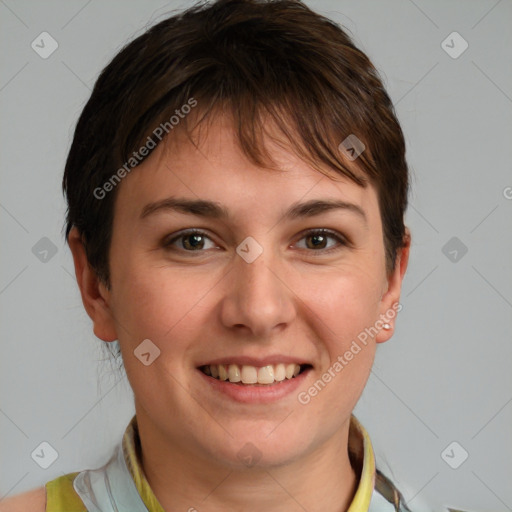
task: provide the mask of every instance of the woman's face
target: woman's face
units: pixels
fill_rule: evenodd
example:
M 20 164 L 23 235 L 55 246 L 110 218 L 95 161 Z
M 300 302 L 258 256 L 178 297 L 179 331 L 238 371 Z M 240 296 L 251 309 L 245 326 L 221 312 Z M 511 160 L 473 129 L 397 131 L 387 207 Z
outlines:
M 248 161 L 236 144 L 230 123 L 218 117 L 197 148 L 178 132 L 121 182 L 116 200 L 110 256 L 111 290 L 102 290 L 110 315 L 95 321 L 95 334 L 106 340 L 119 339 L 127 374 L 135 395 L 137 414 L 147 430 L 201 459 L 229 465 L 245 463 L 251 458 L 261 464 L 283 464 L 311 453 L 348 428 L 348 420 L 368 378 L 377 343 L 389 339 L 391 331 L 382 330 L 382 317 L 394 318 L 393 306 L 398 302 L 402 275 L 397 269 L 391 277 L 386 276 L 382 225 L 374 187 L 363 188 L 337 175 L 337 181 L 324 176 L 278 145 L 270 145 L 272 156 L 283 171 L 263 170 Z M 300 375 L 271 384 L 245 384 L 219 380 L 203 372 L 217 373 L 220 365 L 238 365 L 244 380 L 282 378 L 282 365 L 303 365 Z M 172 208 L 172 201 L 205 202 L 191 208 Z M 326 207 L 324 203 L 340 203 L 340 207 Z M 237 380 L 235 366 L 231 367 L 232 379 Z M 191 228 L 201 234 L 186 235 Z

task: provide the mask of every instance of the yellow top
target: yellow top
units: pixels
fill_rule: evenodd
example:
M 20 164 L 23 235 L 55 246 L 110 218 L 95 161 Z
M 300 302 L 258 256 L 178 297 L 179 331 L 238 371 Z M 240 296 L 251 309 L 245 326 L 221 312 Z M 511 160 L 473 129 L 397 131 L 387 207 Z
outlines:
M 375 485 L 376 473 L 374 454 L 370 439 L 366 431 L 356 418 L 352 415 L 350 424 L 349 439 L 349 452 L 352 465 L 360 477 L 356 493 L 347 512 L 361 512 L 368 511 Z M 149 512 L 165 512 L 158 501 L 145 477 L 141 464 L 141 451 L 136 416 L 134 415 L 127 427 L 123 436 L 122 445 L 125 460 L 138 492 Z M 46 512 L 88 512 L 84 504 L 73 487 L 73 480 L 80 472 L 73 472 L 57 478 L 46 483 L 47 501 Z

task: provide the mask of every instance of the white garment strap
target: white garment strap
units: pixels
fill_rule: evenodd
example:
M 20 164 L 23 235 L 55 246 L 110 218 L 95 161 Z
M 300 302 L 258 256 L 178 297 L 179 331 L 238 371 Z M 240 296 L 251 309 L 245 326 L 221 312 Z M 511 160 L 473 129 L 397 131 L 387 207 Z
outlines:
M 132 477 L 126 464 L 121 442 L 116 448 L 110 460 L 103 466 L 94 470 L 84 470 L 77 475 L 73 482 L 73 487 L 82 500 L 88 512 L 149 512 L 139 494 Z

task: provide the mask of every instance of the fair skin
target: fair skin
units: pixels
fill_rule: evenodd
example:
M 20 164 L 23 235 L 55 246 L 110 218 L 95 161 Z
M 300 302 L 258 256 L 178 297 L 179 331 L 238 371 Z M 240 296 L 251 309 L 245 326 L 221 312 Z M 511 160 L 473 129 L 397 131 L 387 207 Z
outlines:
M 351 466 L 347 450 L 350 415 L 366 383 L 378 344 L 391 338 L 395 319 L 390 320 L 392 330 L 381 330 L 306 406 L 298 401 L 298 394 L 308 390 L 348 349 L 357 335 L 374 324 L 399 301 L 402 280 L 407 266 L 409 245 L 399 253 L 394 272 L 386 274 L 382 226 L 375 188 L 363 188 L 333 172 L 334 180 L 321 174 L 284 147 L 267 140 L 270 153 L 281 171 L 265 170 L 251 163 L 237 146 L 229 120 L 218 117 L 200 141 L 198 150 L 178 131 L 120 183 L 116 200 L 110 259 L 110 289 L 106 288 L 89 268 L 78 232 L 74 228 L 68 237 L 84 305 L 93 322 L 96 336 L 107 342 L 119 339 L 126 371 L 133 390 L 143 453 L 143 469 L 154 493 L 165 510 L 196 510 L 214 512 L 221 510 L 339 512 L 348 509 L 359 480 Z M 221 387 L 197 367 L 218 361 L 262 366 L 281 361 L 307 364 L 307 371 L 282 383 L 246 385 L 224 382 Z M 160 208 L 141 219 L 141 213 L 147 205 L 170 197 L 217 202 L 230 212 L 227 218 L 206 217 Z M 357 207 L 330 209 L 314 216 L 282 217 L 291 206 L 313 200 L 339 200 Z M 262 254 L 249 264 L 235 250 L 250 235 L 263 249 Z M 133 353 L 146 338 L 159 348 L 160 355 L 146 367 Z M 257 463 L 249 468 L 240 460 L 239 452 L 249 442 Z M 185 236 L 164 247 L 188 227 L 202 231 L 203 237 Z M 333 237 L 304 231 L 330 229 L 348 242 L 342 244 Z M 251 395 L 240 393 L 240 388 L 261 390 Z

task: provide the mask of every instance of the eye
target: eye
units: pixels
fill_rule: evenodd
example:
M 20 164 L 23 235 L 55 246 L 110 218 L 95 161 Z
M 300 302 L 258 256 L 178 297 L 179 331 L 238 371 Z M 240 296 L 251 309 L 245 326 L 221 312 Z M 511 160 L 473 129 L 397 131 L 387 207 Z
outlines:
M 188 252 L 200 252 L 204 249 L 209 247 L 205 247 L 205 240 L 212 240 L 204 232 L 197 230 L 188 230 L 190 231 L 183 232 L 179 235 L 163 243 L 164 248 L 172 249 L 176 242 L 181 241 L 178 245 L 178 249 L 182 249 Z M 216 248 L 215 244 L 212 245 Z
M 205 232 L 198 230 L 189 230 L 176 235 L 168 241 L 164 240 L 163 247 L 170 250 L 182 250 L 186 252 L 203 252 L 207 249 L 217 247 Z M 310 249 L 316 252 L 330 252 L 336 249 L 336 241 L 339 246 L 347 246 L 348 244 L 344 238 L 336 232 L 325 229 L 317 229 L 304 232 L 300 241 L 306 240 L 306 246 L 300 248 Z M 328 244 L 329 239 L 334 240 L 335 243 Z M 209 247 L 206 241 L 210 241 L 212 245 Z
M 313 249 L 316 253 L 321 251 L 330 252 L 333 250 L 337 250 L 336 243 L 328 247 L 327 246 L 329 239 L 335 240 L 339 246 L 344 246 L 348 245 L 347 241 L 340 235 L 333 231 L 325 229 L 317 229 L 315 230 L 311 230 L 303 234 L 303 236 L 300 240 L 312 241 L 310 243 L 306 242 L 306 249 Z

